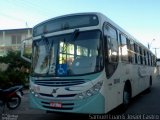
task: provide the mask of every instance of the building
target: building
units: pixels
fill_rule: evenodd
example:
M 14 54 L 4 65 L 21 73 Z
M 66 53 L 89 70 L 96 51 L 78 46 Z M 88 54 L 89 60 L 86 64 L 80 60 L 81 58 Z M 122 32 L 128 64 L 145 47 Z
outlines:
M 20 50 L 21 45 L 21 41 L 28 38 L 32 36 L 32 28 L 24 28 L 20 29 L 12 29 L 4 30 L 0 30 L 0 56 L 6 55 L 7 51 L 10 50 Z

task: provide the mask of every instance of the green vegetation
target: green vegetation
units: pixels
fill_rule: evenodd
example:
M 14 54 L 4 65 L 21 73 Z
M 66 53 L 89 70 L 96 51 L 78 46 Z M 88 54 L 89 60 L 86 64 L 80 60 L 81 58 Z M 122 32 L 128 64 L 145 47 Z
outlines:
M 18 51 L 9 51 L 7 55 L 2 57 L 0 57 L 0 63 L 2 63 L 9 64 L 8 68 L 4 71 L 0 70 L 0 88 L 5 88 L 15 85 L 20 84 L 24 85 L 24 86 L 28 84 L 28 79 L 30 67 L 30 63 L 27 62 L 23 60 L 20 56 L 20 52 Z

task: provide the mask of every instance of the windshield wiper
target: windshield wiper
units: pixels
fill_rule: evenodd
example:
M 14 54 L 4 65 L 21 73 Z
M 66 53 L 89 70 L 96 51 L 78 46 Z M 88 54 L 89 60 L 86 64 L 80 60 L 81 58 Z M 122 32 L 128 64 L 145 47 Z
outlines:
M 50 62 L 50 56 L 51 48 L 52 44 L 50 43 L 49 42 L 48 38 L 43 35 L 42 34 L 41 38 L 45 46 L 46 51 L 47 55 L 46 55 L 48 59 L 49 63 L 48 64 L 48 69 L 46 73 L 47 74 L 49 74 L 49 71 L 51 63 L 50 64 L 51 60 Z
M 46 47 L 47 53 L 49 53 L 51 46 L 48 40 L 49 39 L 44 36 L 41 36 L 42 40 L 43 41 L 44 41 Z
M 72 41 L 75 41 L 79 34 L 79 29 L 75 29 L 75 31 L 73 33 L 72 37 Z

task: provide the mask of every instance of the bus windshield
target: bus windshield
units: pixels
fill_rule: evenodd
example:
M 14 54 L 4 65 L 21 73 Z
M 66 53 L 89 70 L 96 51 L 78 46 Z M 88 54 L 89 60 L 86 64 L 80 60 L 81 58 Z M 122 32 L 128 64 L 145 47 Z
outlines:
M 101 33 L 99 30 L 79 32 L 75 35 L 74 36 L 74 32 L 69 34 L 62 35 L 49 37 L 45 38 L 42 37 L 42 38 L 33 42 L 32 70 L 32 74 L 35 75 L 37 74 L 40 75 L 63 76 L 69 76 L 85 74 L 96 72 L 100 71 L 101 70 L 103 66 L 102 49 L 100 43 L 101 45 Z

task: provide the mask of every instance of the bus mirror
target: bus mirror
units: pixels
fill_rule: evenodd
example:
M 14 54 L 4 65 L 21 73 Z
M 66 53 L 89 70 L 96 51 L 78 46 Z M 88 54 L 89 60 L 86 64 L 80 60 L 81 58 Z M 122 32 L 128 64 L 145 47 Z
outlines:
M 23 40 L 21 44 L 21 58 L 25 60 L 26 61 L 31 63 L 32 47 L 32 38 L 28 38 L 28 39 Z

